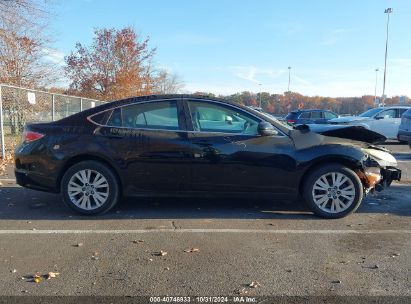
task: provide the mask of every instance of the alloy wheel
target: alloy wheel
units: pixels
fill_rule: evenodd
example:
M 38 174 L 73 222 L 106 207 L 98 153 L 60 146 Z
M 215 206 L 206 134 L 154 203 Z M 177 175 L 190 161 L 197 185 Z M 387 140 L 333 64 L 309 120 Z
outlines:
M 104 204 L 107 200 L 109 196 L 109 184 L 105 176 L 98 172 L 94 170 L 89 169 L 85 169 L 77 172 L 78 173 L 73 174 L 69 181 L 68 186 L 68 195 L 72 203 L 78 207 L 84 210 L 92 210 L 98 208 Z
M 349 208 L 354 201 L 356 195 L 356 191 L 352 180 L 344 174 L 339 172 L 330 172 L 321 176 L 316 180 L 312 189 L 312 195 L 314 203 L 322 210 L 328 213 L 338 213 L 343 212 Z

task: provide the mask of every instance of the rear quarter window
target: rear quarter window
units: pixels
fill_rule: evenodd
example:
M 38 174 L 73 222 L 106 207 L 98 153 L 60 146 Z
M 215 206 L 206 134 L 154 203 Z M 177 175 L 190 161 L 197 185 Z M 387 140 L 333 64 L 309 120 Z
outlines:
M 108 116 L 110 115 L 110 111 L 105 111 L 107 112 L 98 113 L 100 114 L 91 115 L 89 118 L 91 121 L 97 124 L 104 125 L 107 120 Z

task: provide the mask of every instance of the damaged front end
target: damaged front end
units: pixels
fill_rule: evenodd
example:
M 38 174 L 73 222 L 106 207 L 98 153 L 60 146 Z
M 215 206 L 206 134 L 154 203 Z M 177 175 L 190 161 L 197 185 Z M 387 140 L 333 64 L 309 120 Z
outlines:
M 397 168 L 397 162 L 394 156 L 389 153 L 389 151 L 384 148 L 370 145 L 368 148 L 364 149 L 365 155 L 364 159 L 362 163 L 362 168 L 355 171 L 363 183 L 366 194 L 370 192 L 377 191 L 382 191 L 384 188 L 389 187 L 394 180 L 400 181 L 401 177 L 401 170 Z

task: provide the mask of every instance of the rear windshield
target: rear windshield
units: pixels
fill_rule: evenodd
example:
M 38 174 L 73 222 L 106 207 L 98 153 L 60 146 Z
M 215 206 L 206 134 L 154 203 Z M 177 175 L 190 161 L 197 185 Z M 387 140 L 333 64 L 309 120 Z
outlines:
M 285 119 L 289 119 L 296 118 L 298 113 L 296 112 L 292 112 L 288 114 L 285 118 Z
M 411 108 L 409 109 L 403 113 L 402 117 L 403 115 L 403 117 L 406 116 L 410 118 L 411 118 Z

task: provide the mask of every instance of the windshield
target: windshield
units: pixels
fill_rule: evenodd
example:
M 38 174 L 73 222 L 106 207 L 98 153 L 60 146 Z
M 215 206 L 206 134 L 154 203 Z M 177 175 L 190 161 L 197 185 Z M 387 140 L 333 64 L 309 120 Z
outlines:
M 285 127 L 289 130 L 290 130 L 294 129 L 284 121 L 280 120 L 274 116 L 268 113 L 264 112 L 260 112 L 261 115 L 262 113 L 262 115 L 270 120 L 273 120 L 278 123 Z
M 376 114 L 382 110 L 379 108 L 374 108 L 369 110 L 368 110 L 365 112 L 359 115 L 361 117 L 371 117 L 375 115 Z

